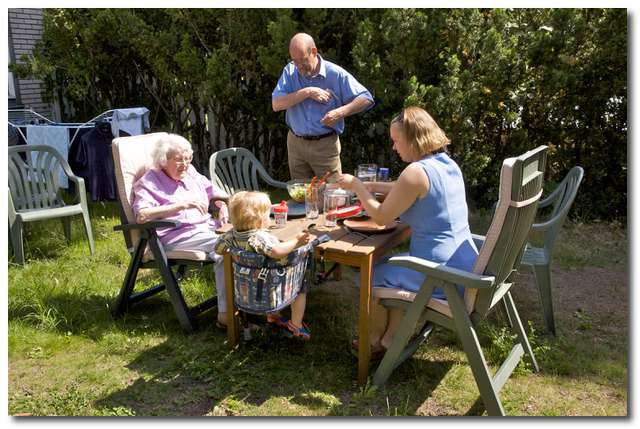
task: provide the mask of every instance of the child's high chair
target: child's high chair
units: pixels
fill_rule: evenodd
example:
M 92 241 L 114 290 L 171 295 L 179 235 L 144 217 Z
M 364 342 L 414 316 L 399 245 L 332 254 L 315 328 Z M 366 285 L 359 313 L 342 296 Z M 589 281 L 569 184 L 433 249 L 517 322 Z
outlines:
M 251 335 L 246 314 L 263 315 L 279 311 L 288 306 L 298 295 L 304 284 L 309 284 L 314 262 L 313 254 L 316 246 L 331 239 L 328 235 L 322 235 L 304 246 L 296 249 L 287 255 L 285 263 L 261 254 L 237 248 L 230 248 L 233 270 L 235 304 L 240 311 L 243 324 L 245 340 L 251 340 Z

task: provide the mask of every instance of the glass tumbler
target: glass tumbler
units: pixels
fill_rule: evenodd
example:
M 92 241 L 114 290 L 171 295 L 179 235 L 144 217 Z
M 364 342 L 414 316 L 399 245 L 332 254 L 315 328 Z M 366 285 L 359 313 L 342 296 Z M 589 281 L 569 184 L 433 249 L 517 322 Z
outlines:
M 305 193 L 305 210 L 306 218 L 310 219 L 314 219 L 318 218 L 319 214 L 319 188 L 314 186 L 307 189 Z
M 372 182 L 376 181 L 377 173 L 378 168 L 376 164 L 359 164 L 357 168 L 356 175 L 361 181 L 366 182 Z
M 336 211 L 340 206 L 344 204 L 345 196 L 337 191 L 339 189 L 327 189 L 324 194 L 324 209 L 325 219 L 324 226 L 333 228 L 333 227 L 337 226 L 337 220 Z

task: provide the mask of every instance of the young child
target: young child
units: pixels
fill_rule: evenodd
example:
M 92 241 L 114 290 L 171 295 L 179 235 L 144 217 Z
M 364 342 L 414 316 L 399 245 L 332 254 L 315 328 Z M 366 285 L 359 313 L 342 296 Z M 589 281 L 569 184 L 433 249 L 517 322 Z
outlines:
M 234 247 L 265 255 L 274 259 L 284 258 L 296 248 L 308 243 L 311 239 L 309 232 L 300 232 L 295 238 L 282 242 L 267 230 L 270 222 L 269 218 L 271 203 L 267 194 L 262 192 L 248 191 L 242 191 L 235 193 L 228 201 L 229 219 L 234 228 L 223 234 L 219 239 L 214 250 L 221 255 L 227 248 Z M 294 337 L 304 340 L 310 340 L 310 328 L 302 321 L 306 304 L 306 291 L 303 287 L 299 294 L 291 304 L 291 321 L 275 313 L 267 314 L 267 322 L 276 324 L 282 328 L 288 330 Z

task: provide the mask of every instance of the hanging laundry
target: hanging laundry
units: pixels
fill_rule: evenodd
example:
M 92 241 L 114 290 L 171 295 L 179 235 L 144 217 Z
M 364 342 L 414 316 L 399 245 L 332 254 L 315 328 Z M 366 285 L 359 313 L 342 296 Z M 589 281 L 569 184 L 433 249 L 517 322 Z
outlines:
M 114 136 L 118 136 L 120 130 L 124 130 L 131 136 L 144 134 L 146 129 L 150 129 L 149 118 L 149 110 L 144 107 L 136 107 L 138 108 L 115 109 L 112 115 L 111 122 L 112 132 Z
M 102 201 L 115 200 L 116 196 L 116 191 L 114 167 L 111 151 L 111 145 L 113 138 L 111 123 L 104 121 L 96 124 L 95 128 L 83 134 L 78 142 L 77 147 L 74 147 L 74 157 L 73 162 L 78 170 L 76 174 L 85 180 L 86 188 L 91 195 L 93 201 Z
M 69 136 L 67 128 L 63 127 L 48 125 L 26 125 L 27 132 L 26 136 L 28 145 L 45 145 L 56 149 L 66 161 L 68 158 Z M 60 166 L 59 168 L 59 183 L 62 188 L 68 188 L 68 178 Z

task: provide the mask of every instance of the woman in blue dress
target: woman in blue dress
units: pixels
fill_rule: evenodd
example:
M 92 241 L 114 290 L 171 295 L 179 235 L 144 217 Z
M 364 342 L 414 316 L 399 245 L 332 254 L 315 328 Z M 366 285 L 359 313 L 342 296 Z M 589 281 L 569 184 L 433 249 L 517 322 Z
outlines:
M 363 182 L 347 173 L 341 176 L 339 182 L 342 187 L 354 191 L 371 218 L 379 225 L 386 225 L 398 217 L 412 228 L 409 252 L 403 253 L 471 272 L 478 253 L 470 232 L 464 182 L 460 167 L 447 155 L 446 146 L 451 142 L 429 114 L 419 107 L 410 107 L 405 109 L 391 121 L 390 134 L 394 149 L 403 161 L 410 163 L 394 182 Z M 372 357 L 380 357 L 391 344 L 403 315 L 401 308 L 385 309 L 375 299 L 371 337 Z M 385 259 L 374 266 L 372 286 L 377 287 L 398 288 L 414 292 L 419 290 L 425 279 L 425 275 L 410 269 L 388 264 Z M 437 287 L 432 297 L 444 299 L 444 292 Z M 374 196 L 375 192 L 387 195 L 381 204 Z

